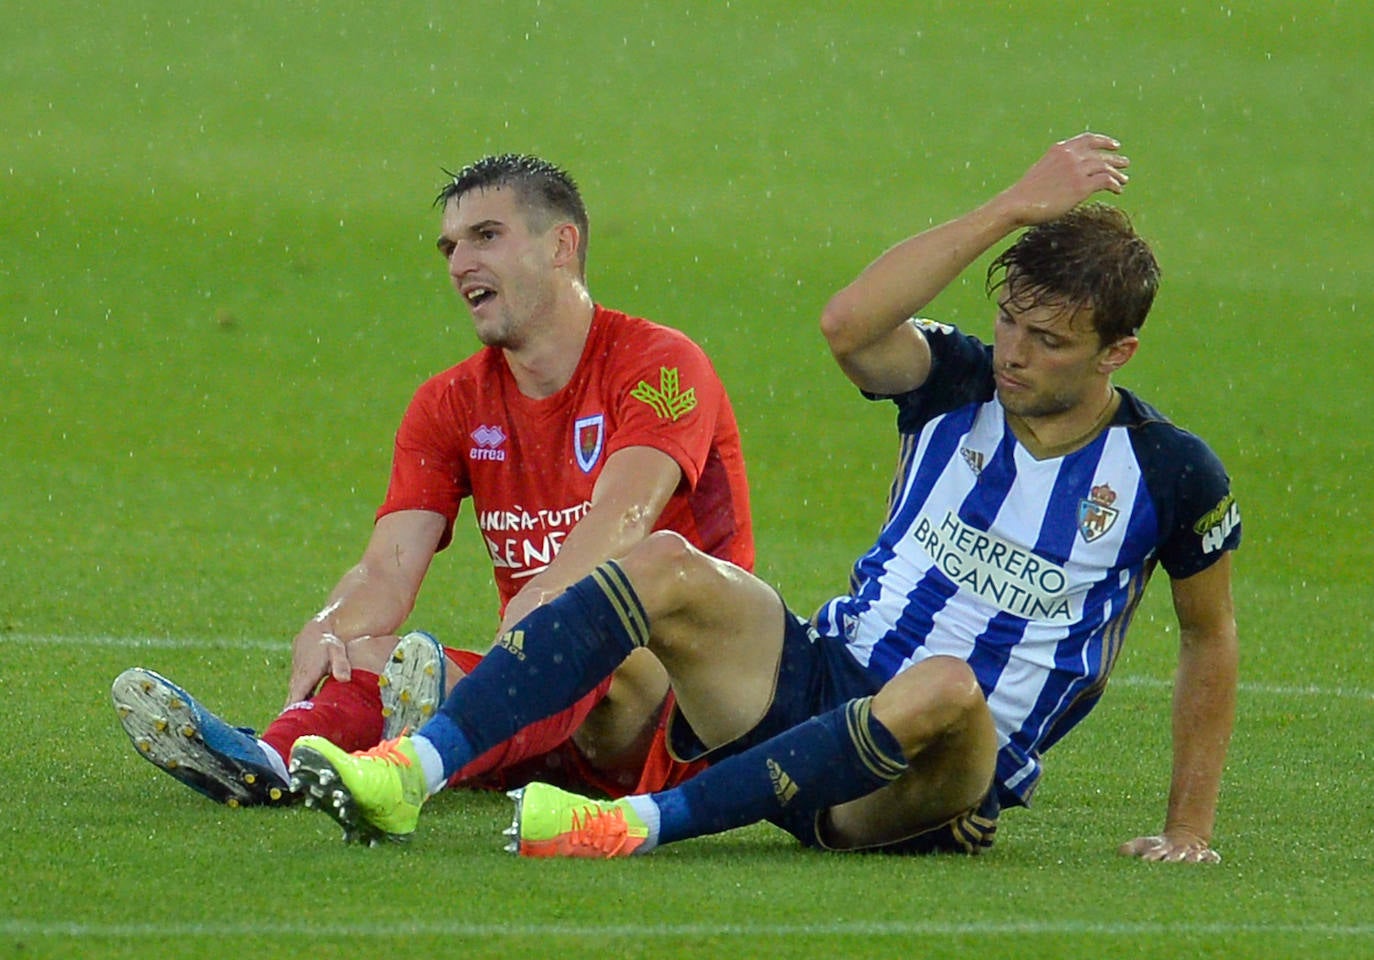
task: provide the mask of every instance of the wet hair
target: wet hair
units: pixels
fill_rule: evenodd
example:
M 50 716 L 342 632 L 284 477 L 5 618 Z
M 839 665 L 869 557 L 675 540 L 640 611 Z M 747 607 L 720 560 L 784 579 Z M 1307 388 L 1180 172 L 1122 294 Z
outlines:
M 1159 287 L 1160 269 L 1147 242 L 1136 233 L 1126 213 L 1112 206 L 1096 202 L 1080 205 L 1063 216 L 1028 229 L 988 266 L 986 289 L 989 295 L 1004 287 L 1012 304 L 1023 309 L 1040 305 L 1061 305 L 1076 309 L 1090 308 L 1093 323 L 1102 346 L 1139 333 Z
M 455 172 L 443 170 L 450 179 L 435 198 L 435 206 L 442 207 L 452 199 L 457 199 L 474 190 L 509 188 L 513 190 L 519 205 L 533 227 L 543 230 L 557 222 L 572 221 L 579 229 L 580 241 L 578 253 L 581 270 L 585 274 L 586 256 L 589 234 L 588 216 L 577 185 L 566 171 L 547 161 L 530 155 L 508 153 L 485 157 Z

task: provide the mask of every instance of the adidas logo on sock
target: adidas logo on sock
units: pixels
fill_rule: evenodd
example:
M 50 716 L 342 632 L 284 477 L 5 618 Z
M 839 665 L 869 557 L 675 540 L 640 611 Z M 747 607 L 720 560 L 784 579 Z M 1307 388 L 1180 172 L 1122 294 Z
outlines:
M 504 649 L 520 661 L 525 661 L 525 655 L 523 648 L 525 636 L 523 630 L 514 630 L 504 633 L 497 641 L 497 645 Z
M 777 800 L 781 806 L 786 806 L 799 793 L 799 788 L 794 780 L 771 758 L 766 761 L 769 774 Z

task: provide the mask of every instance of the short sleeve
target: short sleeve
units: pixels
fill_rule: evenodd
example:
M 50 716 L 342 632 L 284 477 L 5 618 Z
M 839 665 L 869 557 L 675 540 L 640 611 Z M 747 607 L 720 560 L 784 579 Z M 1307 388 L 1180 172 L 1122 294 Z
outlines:
M 615 401 L 617 409 L 616 428 L 607 439 L 607 455 L 628 447 L 645 446 L 662 451 L 678 463 L 689 488 L 694 488 L 708 460 L 724 395 L 722 384 L 704 352 L 686 336 L 672 329 L 659 327 L 636 343 L 633 349 L 616 351 L 614 355 L 626 358 L 618 364 Z

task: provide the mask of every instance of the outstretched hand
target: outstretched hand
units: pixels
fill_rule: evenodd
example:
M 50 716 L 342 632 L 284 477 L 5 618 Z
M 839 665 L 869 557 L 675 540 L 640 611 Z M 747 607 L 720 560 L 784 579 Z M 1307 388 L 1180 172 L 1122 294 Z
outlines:
M 1009 207 L 1014 221 L 1023 226 L 1047 222 L 1064 214 L 1096 192 L 1105 190 L 1119 195 L 1130 178 L 1124 171 L 1131 161 L 1119 153 L 1120 143 L 1110 136 L 1088 132 L 1055 144 L 1014 184 L 997 199 Z
M 1121 845 L 1117 850 L 1120 855 L 1133 857 L 1152 862 L 1203 863 L 1213 864 L 1221 861 L 1221 855 L 1211 848 L 1206 840 L 1189 833 L 1176 835 L 1166 834 L 1136 838 Z

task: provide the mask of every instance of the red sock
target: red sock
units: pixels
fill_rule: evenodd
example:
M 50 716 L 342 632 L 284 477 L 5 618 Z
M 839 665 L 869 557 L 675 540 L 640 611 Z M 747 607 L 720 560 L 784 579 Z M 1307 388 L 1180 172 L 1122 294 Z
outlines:
M 604 698 L 610 684 L 609 676 L 592 691 L 584 696 L 570 708 L 524 728 L 513 737 L 495 746 L 459 770 L 448 782 L 452 785 L 506 769 L 522 761 L 551 752 L 566 742 L 586 718 L 592 708 Z
M 381 739 L 383 731 L 382 706 L 377 674 L 354 668 L 350 682 L 341 682 L 329 677 L 312 699 L 292 705 L 271 722 L 261 735 L 261 739 L 276 750 L 285 761 L 296 739 L 308 735 L 321 735 L 345 751 L 362 750 L 376 745 Z
M 560 713 L 526 727 L 510 739 L 498 744 L 465 766 L 450 778 L 449 785 L 455 785 L 505 771 L 519 763 L 551 753 L 568 741 L 595 705 L 605 696 L 610 684 L 610 677 L 572 706 Z M 471 651 L 445 648 L 446 656 L 465 675 L 473 670 L 484 656 Z M 503 781 L 499 776 L 488 780 L 498 788 Z

